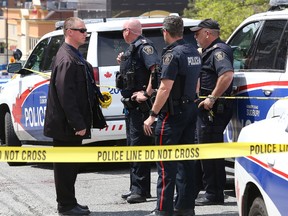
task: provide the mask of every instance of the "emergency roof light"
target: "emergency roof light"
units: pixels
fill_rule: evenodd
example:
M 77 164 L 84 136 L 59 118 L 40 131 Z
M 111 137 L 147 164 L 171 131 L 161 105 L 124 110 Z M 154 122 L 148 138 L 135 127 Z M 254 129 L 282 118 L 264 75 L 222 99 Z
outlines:
M 288 0 L 270 0 L 269 4 L 272 6 L 275 6 L 288 5 Z

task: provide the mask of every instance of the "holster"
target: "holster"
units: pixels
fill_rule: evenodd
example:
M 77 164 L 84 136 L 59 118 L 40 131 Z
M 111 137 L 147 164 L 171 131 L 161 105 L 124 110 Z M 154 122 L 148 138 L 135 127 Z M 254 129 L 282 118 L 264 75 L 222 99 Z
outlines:
M 121 98 L 121 102 L 122 102 L 125 108 L 129 109 L 133 109 L 137 107 L 137 102 L 136 101 L 132 101 L 131 98 Z

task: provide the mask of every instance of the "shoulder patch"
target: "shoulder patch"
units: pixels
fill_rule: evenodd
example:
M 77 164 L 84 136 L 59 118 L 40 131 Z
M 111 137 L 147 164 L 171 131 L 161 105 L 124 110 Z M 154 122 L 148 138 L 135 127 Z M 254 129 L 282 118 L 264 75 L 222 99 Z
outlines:
M 148 55 L 150 55 L 154 53 L 154 48 L 152 46 L 148 45 L 149 46 L 144 46 L 143 48 L 143 52 Z
M 214 55 L 216 60 L 219 61 L 223 60 L 225 56 L 225 53 L 222 51 L 217 51 L 217 53 L 216 51 Z
M 164 55 L 163 58 L 163 65 L 169 65 L 173 58 L 173 54 L 172 53 L 168 53 Z

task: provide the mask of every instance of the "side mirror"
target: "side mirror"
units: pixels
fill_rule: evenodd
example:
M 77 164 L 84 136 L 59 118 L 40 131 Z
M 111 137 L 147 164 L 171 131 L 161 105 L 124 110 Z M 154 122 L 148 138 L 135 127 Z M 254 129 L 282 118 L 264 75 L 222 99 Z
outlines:
M 19 72 L 22 68 L 22 64 L 19 62 L 14 63 L 8 64 L 7 71 L 9 73 L 15 73 Z
M 21 59 L 22 55 L 22 54 L 21 50 L 17 49 L 13 51 L 13 56 L 16 61 L 19 61 Z

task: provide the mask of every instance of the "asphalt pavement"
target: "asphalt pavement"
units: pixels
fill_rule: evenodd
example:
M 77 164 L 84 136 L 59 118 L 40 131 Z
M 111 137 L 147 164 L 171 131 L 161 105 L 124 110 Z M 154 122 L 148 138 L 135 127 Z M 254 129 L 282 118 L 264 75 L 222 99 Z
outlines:
M 121 194 L 127 191 L 129 184 L 129 175 L 128 164 L 119 163 L 107 164 L 83 164 L 81 172 L 78 176 L 76 184 L 76 196 L 80 204 L 88 205 L 91 211 L 91 216 L 143 216 L 147 214 L 156 207 L 156 190 L 157 174 L 155 166 L 152 170 L 151 193 L 153 198 L 147 199 L 146 203 L 133 204 L 129 204 L 121 198 Z M 56 202 L 52 164 L 30 164 L 23 166 L 10 167 L 7 163 L 0 163 L 0 215 L 11 216 L 54 216 L 58 215 L 56 209 Z M 196 206 L 195 211 L 197 216 L 234 216 L 238 215 L 236 200 L 233 188 L 227 188 L 226 193 L 225 205 L 205 206 Z

